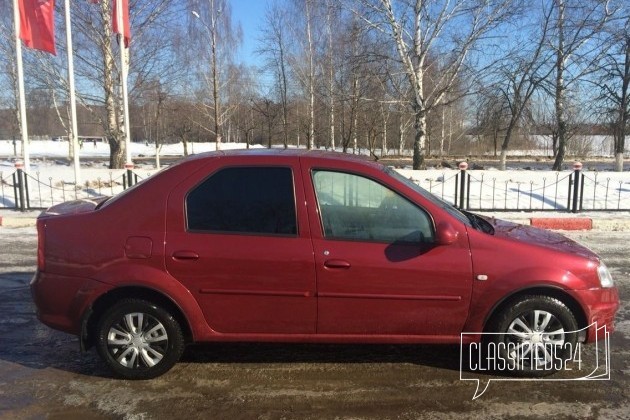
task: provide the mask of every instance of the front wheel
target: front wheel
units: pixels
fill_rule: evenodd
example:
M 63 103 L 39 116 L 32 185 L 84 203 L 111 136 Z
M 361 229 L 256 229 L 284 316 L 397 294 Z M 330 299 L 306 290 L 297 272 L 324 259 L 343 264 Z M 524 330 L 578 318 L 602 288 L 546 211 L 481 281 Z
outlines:
M 505 361 L 505 369 L 511 375 L 535 377 L 543 377 L 554 373 L 564 367 L 565 361 L 570 360 L 577 341 L 578 324 L 572 312 L 564 303 L 557 299 L 549 296 L 525 296 L 509 304 L 495 319 L 489 331 L 493 332 L 490 348 L 495 357 Z
M 105 311 L 97 324 L 96 345 L 99 355 L 117 375 L 125 379 L 151 379 L 163 374 L 172 368 L 182 355 L 184 348 L 184 339 L 180 325 L 170 313 L 152 302 L 136 299 L 124 299 Z

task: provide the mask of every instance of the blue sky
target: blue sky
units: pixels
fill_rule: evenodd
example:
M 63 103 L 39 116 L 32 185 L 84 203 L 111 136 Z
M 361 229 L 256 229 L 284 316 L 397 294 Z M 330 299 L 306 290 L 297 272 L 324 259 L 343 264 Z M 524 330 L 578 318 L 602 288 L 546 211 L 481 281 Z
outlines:
M 254 52 L 257 47 L 257 40 L 262 22 L 263 22 L 266 9 L 271 0 L 230 0 L 232 11 L 233 22 L 236 23 L 240 22 L 243 32 L 243 44 L 237 55 L 238 59 L 244 63 L 257 65 L 260 60 Z

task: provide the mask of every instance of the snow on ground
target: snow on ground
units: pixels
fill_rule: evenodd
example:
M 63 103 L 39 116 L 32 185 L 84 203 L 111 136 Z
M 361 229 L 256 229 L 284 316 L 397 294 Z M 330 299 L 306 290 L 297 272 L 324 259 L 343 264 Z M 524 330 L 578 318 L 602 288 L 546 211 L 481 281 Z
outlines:
M 31 169 L 28 177 L 30 204 L 34 207 L 47 207 L 53 204 L 72 199 L 101 195 L 114 195 L 123 190 L 124 169 L 112 170 L 106 167 L 107 162 L 89 159 L 109 157 L 109 144 L 101 142 L 85 142 L 80 150 L 82 190 L 75 189 L 74 169 L 68 162 L 68 142 L 31 141 Z M 569 178 L 572 172 L 515 170 L 501 171 L 489 169 L 485 170 L 471 170 L 467 172 L 470 176 L 468 208 L 479 210 L 487 209 L 510 210 L 531 209 L 545 211 L 555 207 L 566 208 L 569 197 Z M 583 208 L 602 210 L 630 209 L 630 172 L 601 172 L 585 170 Z M 433 169 L 418 171 L 407 169 L 397 169 L 402 175 L 449 202 L 455 203 L 460 190 L 460 171 L 453 169 Z M 15 171 L 12 141 L 0 139 L 0 207 L 13 207 L 15 203 L 12 177 Z M 156 172 L 153 159 L 156 150 L 153 145 L 142 143 L 132 143 L 132 158 L 148 157 L 133 170 L 139 179 L 145 179 Z M 183 144 L 163 145 L 160 156 L 183 156 Z M 215 150 L 215 143 L 190 143 L 189 152 L 198 153 Z M 245 148 L 243 143 L 223 143 L 222 149 Z

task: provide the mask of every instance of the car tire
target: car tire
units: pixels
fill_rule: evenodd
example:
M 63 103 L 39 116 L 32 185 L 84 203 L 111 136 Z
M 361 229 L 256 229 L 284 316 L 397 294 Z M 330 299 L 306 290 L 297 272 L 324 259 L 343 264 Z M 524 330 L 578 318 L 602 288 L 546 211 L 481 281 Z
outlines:
M 165 309 L 151 302 L 137 299 L 123 299 L 104 312 L 97 323 L 96 338 L 96 347 L 99 355 L 118 377 L 135 380 L 150 379 L 162 375 L 172 368 L 179 360 L 184 350 L 185 344 L 181 327 L 175 318 Z
M 561 301 L 553 297 L 542 295 L 532 295 L 522 297 L 507 304 L 504 308 L 495 318 L 489 331 L 493 333 L 489 342 L 487 352 L 488 361 L 493 364 L 494 371 L 502 371 L 512 376 L 535 377 L 544 377 L 563 369 L 566 361 L 571 360 L 577 341 L 578 324 L 572 311 Z

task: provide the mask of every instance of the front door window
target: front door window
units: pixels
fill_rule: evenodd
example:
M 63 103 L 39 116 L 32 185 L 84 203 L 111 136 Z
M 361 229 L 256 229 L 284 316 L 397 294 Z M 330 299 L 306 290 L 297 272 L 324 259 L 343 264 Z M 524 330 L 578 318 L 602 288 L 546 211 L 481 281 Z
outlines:
M 314 172 L 313 176 L 324 234 L 325 239 L 369 241 L 391 243 L 432 243 L 434 240 L 433 223 L 425 211 L 385 186 L 370 179 L 352 174 L 319 170 Z

